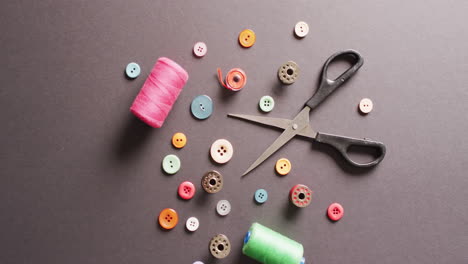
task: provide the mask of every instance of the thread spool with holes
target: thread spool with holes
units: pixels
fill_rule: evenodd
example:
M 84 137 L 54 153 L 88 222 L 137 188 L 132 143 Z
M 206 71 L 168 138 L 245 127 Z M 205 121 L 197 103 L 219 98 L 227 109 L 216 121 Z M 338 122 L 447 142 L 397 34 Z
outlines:
M 312 192 L 310 188 L 305 185 L 301 184 L 294 185 L 291 189 L 289 194 L 290 200 L 294 205 L 301 208 L 306 207 L 310 204 L 312 197 Z
M 293 83 L 297 80 L 298 77 L 300 72 L 299 66 L 293 61 L 288 61 L 279 67 L 278 72 L 278 77 L 280 81 L 284 84 L 289 85 Z
M 220 68 L 218 68 L 217 71 L 218 75 L 218 79 L 221 85 L 226 88 L 233 91 L 238 91 L 242 89 L 246 85 L 247 77 L 245 73 L 242 69 L 238 68 L 231 69 L 226 75 L 226 79 L 225 83 L 223 82 L 222 73 Z
M 217 171 L 213 170 L 208 172 L 202 177 L 201 183 L 202 187 L 206 192 L 211 194 L 219 192 L 223 187 L 223 176 Z
M 229 240 L 227 236 L 223 234 L 218 234 L 211 239 L 209 245 L 209 249 L 212 256 L 218 259 L 222 259 L 228 256 L 231 250 L 231 245 Z

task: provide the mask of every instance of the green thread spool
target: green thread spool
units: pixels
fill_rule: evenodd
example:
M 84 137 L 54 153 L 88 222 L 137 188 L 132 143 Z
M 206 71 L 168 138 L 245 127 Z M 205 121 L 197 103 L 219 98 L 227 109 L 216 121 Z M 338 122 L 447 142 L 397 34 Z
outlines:
M 305 258 L 303 258 L 303 245 L 282 235 L 258 223 L 253 223 L 249 230 L 244 238 L 243 253 L 244 254 L 264 264 L 305 264 Z

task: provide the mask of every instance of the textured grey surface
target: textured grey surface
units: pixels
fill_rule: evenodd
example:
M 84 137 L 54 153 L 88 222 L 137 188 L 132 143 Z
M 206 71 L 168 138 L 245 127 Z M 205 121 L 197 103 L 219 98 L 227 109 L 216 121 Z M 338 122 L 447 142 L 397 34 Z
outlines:
M 84 1 L 3 1 L 0 13 L 1 103 L 0 196 L 0 263 L 191 263 L 199 258 L 206 263 L 215 263 L 208 251 L 208 242 L 217 232 L 228 235 L 233 245 L 231 256 L 217 263 L 254 263 L 241 255 L 242 236 L 253 221 L 257 221 L 303 243 L 309 263 L 468 263 L 468 217 L 468 143 L 465 138 L 468 127 L 468 63 L 466 14 L 468 2 L 463 0 L 361 1 L 166 1 L 144 0 Z M 277 136 L 280 132 L 225 117 L 227 113 L 261 114 L 258 108 L 259 97 L 268 94 L 275 97 L 276 107 L 268 116 L 292 118 L 314 91 L 322 64 L 334 52 L 350 48 L 361 51 L 365 64 L 356 76 L 310 115 L 313 125 L 319 131 L 358 137 L 367 137 L 387 143 L 388 153 L 383 162 L 373 170 L 361 172 L 348 169 L 333 150 L 296 138 L 242 181 L 239 176 Z M 154 63 L 159 56 L 167 56 L 180 64 L 189 72 L 190 78 L 163 127 L 151 129 L 132 117 L 128 109 Z M 179 182 L 190 180 L 198 185 L 203 173 L 215 168 L 225 175 L 225 188 L 217 194 L 205 195 L 200 187 L 193 201 L 183 201 L 176 197 Z M 248 75 L 247 87 L 233 95 L 219 86 L 215 76 L 217 66 L 225 71 L 240 66 Z M 209 145 L 218 138 L 227 138 L 235 146 L 235 155 L 227 165 L 217 166 L 208 157 Z M 287 200 L 288 190 L 296 183 L 306 184 L 314 190 L 314 200 L 308 208 L 293 211 Z M 191 99 L 200 93 L 213 97 L 215 112 L 209 119 L 201 122 L 192 118 L 189 109 Z M 277 67 L 288 60 L 296 61 L 303 72 L 295 84 L 282 89 L 277 78 Z M 178 210 L 182 223 L 170 232 L 161 231 L 154 218 L 166 206 Z M 168 153 L 176 153 L 184 165 L 178 174 L 168 177 L 161 172 L 160 161 Z M 339 223 L 331 223 L 325 216 L 327 205 L 336 201 L 343 204 L 346 214 Z M 237 42 L 237 35 L 244 27 L 256 31 L 257 41 L 251 49 L 242 49 Z M 274 161 L 283 156 L 290 159 L 294 167 L 289 176 L 280 177 L 274 174 Z M 123 74 L 126 64 L 132 61 L 139 62 L 143 74 L 135 80 L 127 80 Z M 182 150 L 173 149 L 169 139 L 176 131 L 183 131 L 188 137 L 188 145 Z M 371 97 L 376 108 L 367 116 L 361 116 L 355 111 L 362 97 Z M 293 34 L 294 24 L 301 19 L 308 22 L 311 31 L 305 39 L 296 39 Z M 214 209 L 219 199 L 228 199 L 234 208 L 229 216 L 219 218 Z M 186 233 L 183 222 L 192 214 L 200 219 L 200 229 L 192 234 Z M 207 56 L 198 60 L 192 54 L 193 43 L 204 40 L 208 46 Z M 257 187 L 269 190 L 269 200 L 259 207 L 252 201 Z

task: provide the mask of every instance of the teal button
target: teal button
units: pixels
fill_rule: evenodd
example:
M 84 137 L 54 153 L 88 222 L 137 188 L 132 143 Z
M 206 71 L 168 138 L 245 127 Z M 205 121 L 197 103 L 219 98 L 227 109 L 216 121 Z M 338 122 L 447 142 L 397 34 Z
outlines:
M 194 117 L 198 119 L 205 119 L 209 117 L 212 114 L 213 110 L 213 103 L 210 97 L 206 95 L 200 95 L 196 97 L 192 100 L 191 107 L 191 111 Z
M 173 174 L 177 173 L 180 169 L 181 165 L 181 161 L 180 160 L 177 156 L 173 154 L 166 155 L 162 162 L 162 167 L 164 171 L 168 174 Z
M 133 62 L 132 62 L 128 64 L 126 68 L 126 74 L 128 77 L 133 79 L 138 77 L 141 72 L 141 68 L 140 67 L 137 63 Z
M 261 204 L 267 201 L 268 197 L 268 194 L 266 190 L 264 189 L 259 189 L 255 192 L 254 197 L 254 198 L 256 202 Z
M 259 104 L 260 109 L 264 112 L 269 112 L 273 110 L 274 106 L 274 99 L 270 96 L 266 95 L 268 96 L 264 96 L 260 99 Z

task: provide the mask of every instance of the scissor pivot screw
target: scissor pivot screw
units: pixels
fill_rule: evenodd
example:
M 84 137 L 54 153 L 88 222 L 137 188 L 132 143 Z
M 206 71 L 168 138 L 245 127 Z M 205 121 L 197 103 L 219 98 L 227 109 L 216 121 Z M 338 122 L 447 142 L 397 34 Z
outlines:
M 293 124 L 292 127 L 295 131 L 298 127 L 298 125 L 297 124 Z

